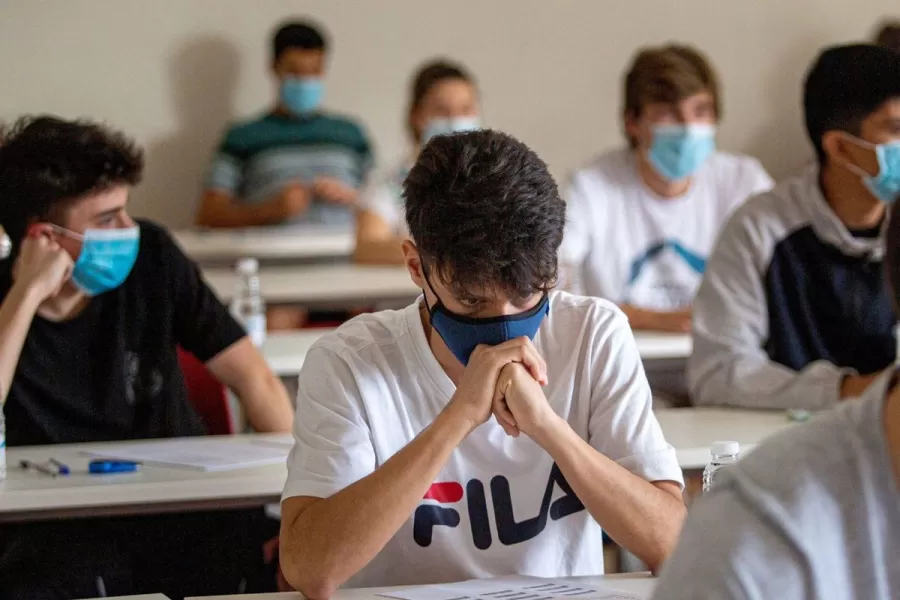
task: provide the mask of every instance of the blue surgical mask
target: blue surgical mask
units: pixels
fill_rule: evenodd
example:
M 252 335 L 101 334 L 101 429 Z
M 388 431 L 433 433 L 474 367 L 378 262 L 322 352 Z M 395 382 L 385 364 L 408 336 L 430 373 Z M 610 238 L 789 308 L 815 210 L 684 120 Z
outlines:
M 536 306 L 524 313 L 486 318 L 473 318 L 456 314 L 448 310 L 443 304 L 426 277 L 426 282 L 437 300 L 436 304 L 429 309 L 431 326 L 441 337 L 452 353 L 463 365 L 467 365 L 472 353 L 478 345 L 494 346 L 519 337 L 526 336 L 533 340 L 542 322 L 549 310 L 549 299 L 546 293 Z
M 313 77 L 286 77 L 280 83 L 280 102 L 291 113 L 298 116 L 306 116 L 319 108 L 324 92 L 324 84 L 321 78 Z
M 129 275 L 136 261 L 140 244 L 140 230 L 138 226 L 119 229 L 87 229 L 82 235 L 57 226 L 53 228 L 67 236 L 82 241 L 81 251 L 73 266 L 72 281 L 80 290 L 89 296 L 95 296 L 119 287 Z
M 853 142 L 862 147 L 874 150 L 879 166 L 879 171 L 877 175 L 872 176 L 856 165 L 848 162 L 845 166 L 853 172 L 859 174 L 863 182 L 873 195 L 881 201 L 887 204 L 891 204 L 900 198 L 900 141 L 876 145 L 846 133 Z
M 425 144 L 433 137 L 440 135 L 444 135 L 461 132 L 477 130 L 481 127 L 480 118 L 473 116 L 467 116 L 465 117 L 443 118 L 435 118 L 428 121 L 422 135 L 422 143 Z
M 707 124 L 694 124 L 690 125 L 659 125 L 652 128 L 653 140 L 647 156 L 653 168 L 668 181 L 679 181 L 694 174 L 715 150 L 715 126 Z

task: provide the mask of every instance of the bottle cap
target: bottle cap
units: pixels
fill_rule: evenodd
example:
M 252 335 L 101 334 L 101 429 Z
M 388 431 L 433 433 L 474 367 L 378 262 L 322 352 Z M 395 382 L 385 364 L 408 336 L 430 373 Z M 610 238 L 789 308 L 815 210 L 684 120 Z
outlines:
M 258 272 L 259 266 L 258 260 L 254 258 L 245 258 L 238 261 L 236 267 L 237 272 L 242 275 L 256 274 Z
M 730 456 L 739 454 L 740 450 L 740 446 L 738 442 L 734 441 L 715 441 L 711 448 L 711 454 L 715 456 Z

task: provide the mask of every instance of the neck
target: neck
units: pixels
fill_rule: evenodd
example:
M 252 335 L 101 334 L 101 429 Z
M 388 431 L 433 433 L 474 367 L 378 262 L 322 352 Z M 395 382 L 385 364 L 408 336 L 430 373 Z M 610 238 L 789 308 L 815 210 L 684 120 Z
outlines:
M 90 302 L 90 298 L 69 282 L 65 284 L 59 294 L 43 302 L 38 309 L 37 314 L 46 320 L 53 322 L 62 322 L 74 318 L 83 311 Z
M 893 470 L 898 487 L 900 487 L 900 389 L 890 394 L 885 405 L 884 414 L 884 424 L 889 456 L 893 467 Z
M 689 190 L 692 180 L 690 177 L 676 181 L 670 181 L 659 175 L 649 162 L 644 152 L 638 150 L 634 151 L 638 167 L 638 171 L 641 179 L 645 185 L 658 195 L 664 198 L 675 198 L 684 195 Z
M 440 335 L 436 333 L 431 325 L 428 311 L 423 301 L 419 308 L 420 318 L 422 323 L 426 338 L 433 353 L 438 362 L 447 375 L 455 385 L 458 383 L 465 369 L 464 365 L 456 358 L 446 345 Z
M 863 183 L 859 176 L 840 166 L 834 165 L 827 165 L 821 169 L 821 186 L 826 200 L 835 214 L 848 229 L 865 229 L 875 227 L 882 221 L 885 211 L 885 205 L 872 195 Z

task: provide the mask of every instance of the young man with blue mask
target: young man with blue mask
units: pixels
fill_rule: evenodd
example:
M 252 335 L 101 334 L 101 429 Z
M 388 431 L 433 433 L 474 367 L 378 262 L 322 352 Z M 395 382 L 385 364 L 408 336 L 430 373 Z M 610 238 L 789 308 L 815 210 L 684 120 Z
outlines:
M 259 118 L 232 126 L 224 136 L 206 180 L 205 191 L 197 217 L 198 225 L 214 227 L 243 227 L 288 224 L 300 224 L 349 230 L 353 228 L 357 193 L 372 165 L 370 145 L 364 130 L 353 120 L 326 112 L 322 106 L 328 47 L 324 34 L 308 21 L 281 25 L 273 38 L 272 69 L 278 83 L 278 93 L 275 108 Z
M 640 50 L 627 74 L 624 85 L 624 127 L 630 148 L 608 152 L 574 174 L 568 190 L 568 225 L 561 255 L 565 287 L 615 302 L 627 314 L 633 328 L 683 332 L 690 330 L 692 302 L 715 239 L 732 211 L 750 195 L 769 189 L 773 183 L 758 161 L 749 157 L 716 151 L 715 134 L 722 110 L 716 75 L 705 57 L 692 48 L 674 45 Z
M 424 147 L 404 183 L 405 215 L 411 237 L 403 243 L 407 269 L 424 294 L 406 309 L 359 316 L 321 340 L 309 351 L 300 375 L 295 440 L 282 505 L 281 566 L 288 580 L 310 599 L 327 599 L 343 584 L 354 587 L 442 582 L 501 575 L 565 576 L 603 573 L 602 531 L 656 569 L 674 544 L 684 515 L 681 471 L 651 411 L 651 395 L 627 320 L 615 306 L 603 300 L 553 291 L 566 208 L 544 162 L 524 144 L 502 133 L 484 130 L 434 137 Z
M 23 119 L 0 137 L 0 220 L 12 242 L 12 256 L 0 264 L 0 388 L 8 445 L 19 446 L 201 435 L 206 429 L 189 401 L 179 362 L 179 347 L 205 363 L 213 375 L 235 391 L 251 424 L 260 431 L 289 431 L 293 414 L 286 391 L 247 336 L 203 282 L 199 272 L 160 226 L 132 219 L 126 210 L 130 188 L 139 182 L 143 166 L 142 154 L 126 137 L 93 124 L 43 117 Z M 145 593 L 164 590 L 173 596 L 234 592 L 259 564 L 260 546 L 269 528 L 261 511 L 226 511 L 215 513 L 105 520 L 91 519 L 6 525 L 0 538 L 0 598 L 62 598 Z M 225 548 L 234 553 L 234 562 L 222 565 L 209 557 Z
M 693 401 L 699 404 L 726 404 L 764 408 L 822 409 L 833 406 L 841 399 L 857 397 L 895 358 L 894 314 L 881 269 L 884 246 L 885 207 L 900 197 L 900 53 L 866 44 L 830 48 L 822 53 L 807 75 L 804 92 L 806 128 L 817 155 L 817 164 L 745 204 L 728 223 L 712 256 L 695 303 L 694 350 L 687 369 Z

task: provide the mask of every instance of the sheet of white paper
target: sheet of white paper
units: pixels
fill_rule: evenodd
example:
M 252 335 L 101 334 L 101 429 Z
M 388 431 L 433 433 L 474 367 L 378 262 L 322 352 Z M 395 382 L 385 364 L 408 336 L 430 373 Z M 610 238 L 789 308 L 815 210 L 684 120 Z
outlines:
M 379 594 L 397 600 L 554 600 L 568 598 L 578 600 L 640 600 L 639 596 L 614 590 L 605 586 L 593 584 L 589 586 L 573 585 L 560 580 L 529 578 L 474 580 L 451 584 L 443 584 L 415 587 Z
M 257 438 L 252 440 L 251 443 L 257 445 L 268 446 L 291 449 L 293 448 L 295 441 L 292 434 L 288 433 L 289 434 L 272 435 L 268 435 L 262 438 Z
M 210 471 L 220 471 L 285 463 L 290 448 L 282 446 L 256 444 L 231 440 L 210 438 L 180 438 L 170 440 L 112 445 L 100 449 L 84 452 L 90 456 L 118 460 L 136 461 L 142 464 Z

